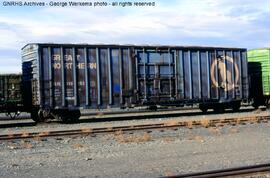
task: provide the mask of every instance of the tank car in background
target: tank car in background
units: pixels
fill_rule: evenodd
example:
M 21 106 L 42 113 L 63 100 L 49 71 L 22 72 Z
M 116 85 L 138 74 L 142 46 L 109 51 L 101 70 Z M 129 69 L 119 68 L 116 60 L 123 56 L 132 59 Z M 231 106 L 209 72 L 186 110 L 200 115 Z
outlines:
M 32 107 L 31 112 L 32 118 L 36 121 L 41 121 L 49 117 L 63 120 L 64 121 L 77 120 L 80 116 L 80 109 L 96 109 L 136 107 L 144 105 L 154 107 L 158 105 L 183 106 L 187 104 L 199 104 L 200 109 L 205 112 L 209 109 L 213 109 L 216 111 L 222 111 L 226 108 L 238 110 L 241 102 L 249 98 L 249 91 L 246 53 L 246 49 L 238 48 L 204 47 L 166 46 L 117 45 L 97 45 L 75 44 L 27 44 L 22 50 L 22 69 L 23 73 L 22 80 L 24 105 Z

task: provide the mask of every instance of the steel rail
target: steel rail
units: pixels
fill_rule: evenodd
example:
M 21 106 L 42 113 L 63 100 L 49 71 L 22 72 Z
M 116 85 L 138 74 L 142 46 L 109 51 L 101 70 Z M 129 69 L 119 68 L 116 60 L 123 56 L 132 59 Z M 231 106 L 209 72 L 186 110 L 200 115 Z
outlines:
M 207 178 L 226 177 L 240 177 L 247 176 L 251 177 L 252 175 L 254 176 L 257 174 L 268 174 L 269 176 L 270 170 L 270 165 L 268 162 L 267 164 L 263 164 L 257 165 L 247 166 L 234 168 L 230 168 L 226 169 L 216 170 L 202 172 L 183 174 L 171 176 L 167 176 L 161 178 Z
M 111 133 L 119 131 L 125 131 L 148 130 L 174 128 L 184 127 L 201 126 L 208 127 L 217 126 L 218 124 L 222 125 L 227 124 L 234 125 L 239 124 L 243 124 L 247 122 L 255 123 L 256 122 L 268 122 L 269 119 L 270 121 L 270 116 L 257 116 L 255 117 L 232 118 L 224 119 L 208 119 L 210 120 L 204 119 L 199 120 L 181 121 L 175 121 L 175 120 L 162 123 L 146 124 L 133 125 L 121 126 L 112 127 L 96 128 L 86 128 L 70 130 L 47 131 L 35 132 L 12 133 L 8 134 L 0 135 L 0 140 L 7 140 L 22 139 L 40 137 L 47 137 L 66 136 L 77 135 L 88 134 Z

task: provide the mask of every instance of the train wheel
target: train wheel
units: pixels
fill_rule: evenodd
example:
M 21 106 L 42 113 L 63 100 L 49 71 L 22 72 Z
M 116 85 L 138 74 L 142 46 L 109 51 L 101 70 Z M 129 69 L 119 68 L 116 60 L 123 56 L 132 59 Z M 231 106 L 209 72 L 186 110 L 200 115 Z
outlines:
M 203 113 L 207 113 L 208 107 L 203 104 L 199 104 L 199 108 Z
M 225 109 L 224 106 L 215 106 L 213 109 L 215 113 L 224 113 Z
M 39 122 L 40 120 L 40 122 L 45 120 L 45 118 L 43 114 L 43 110 L 42 112 L 41 108 L 38 112 Z
M 270 99 L 269 98 L 265 98 L 265 105 L 267 109 L 270 109 Z
M 232 104 L 232 108 L 234 112 L 240 111 L 239 110 L 241 106 L 241 103 L 240 102 L 236 102 Z
M 74 123 L 78 122 L 81 115 L 80 110 L 77 110 L 73 111 L 66 111 L 61 114 L 60 119 L 61 119 L 63 123 Z
M 53 119 L 53 113 L 51 113 L 51 111 L 47 109 L 33 109 L 31 112 L 31 116 L 32 120 L 34 120 L 36 122 L 45 122 L 49 120 L 47 119 Z
M 31 117 L 33 121 L 37 122 L 41 122 L 41 119 L 40 118 L 37 110 L 33 110 L 32 112 L 31 110 Z
M 152 105 L 148 107 L 149 110 L 156 111 L 157 110 L 157 106 L 156 105 Z
M 257 103 L 253 102 L 252 105 L 253 108 L 254 106 L 254 109 L 258 109 L 259 107 L 259 105 Z
M 70 118 L 67 116 L 61 116 L 60 118 L 62 122 L 68 124 L 68 123 L 72 123 Z
M 76 110 L 72 112 L 73 117 L 72 115 L 73 119 L 72 117 L 73 122 L 78 122 L 81 115 L 80 110 Z

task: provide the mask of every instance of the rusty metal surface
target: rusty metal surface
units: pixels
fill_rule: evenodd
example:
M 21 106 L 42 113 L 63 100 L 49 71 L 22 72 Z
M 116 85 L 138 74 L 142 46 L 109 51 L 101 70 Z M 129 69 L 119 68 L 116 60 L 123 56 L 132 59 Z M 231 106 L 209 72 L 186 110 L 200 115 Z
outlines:
M 37 80 L 36 84 L 38 93 L 36 101 L 32 101 L 32 104 L 43 107 L 58 108 L 93 108 L 128 107 L 133 105 L 152 104 L 165 104 L 176 105 L 188 103 L 217 102 L 223 102 L 240 101 L 248 98 L 248 82 L 246 56 L 246 50 L 241 48 L 199 47 L 171 46 L 147 46 L 125 45 L 94 45 L 72 44 L 29 44 L 23 48 L 23 62 L 33 61 L 33 70 L 37 70 L 37 74 L 32 76 L 33 80 Z M 33 53 L 38 55 L 24 59 L 28 53 Z

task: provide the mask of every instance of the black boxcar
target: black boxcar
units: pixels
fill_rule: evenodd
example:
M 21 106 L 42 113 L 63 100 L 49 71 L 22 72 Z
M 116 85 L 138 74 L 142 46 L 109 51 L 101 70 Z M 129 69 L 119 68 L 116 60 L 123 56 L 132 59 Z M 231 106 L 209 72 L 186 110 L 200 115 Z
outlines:
M 114 107 L 119 108 L 146 105 L 152 106 L 159 105 L 170 105 L 181 106 L 187 104 L 197 103 L 204 112 L 208 109 L 221 110 L 227 107 L 238 109 L 242 100 L 248 99 L 248 77 L 247 70 L 246 49 L 238 48 L 206 47 L 164 46 L 110 45 L 66 44 L 29 44 L 22 48 L 23 74 L 23 81 L 25 96 L 24 100 L 25 104 L 33 106 L 32 117 L 37 120 L 50 116 L 57 117 L 66 120 L 73 118 L 78 118 L 80 114 L 79 109 L 95 109 L 110 108 Z
M 21 87 L 22 75 L 20 74 L 1 74 L 0 77 L 0 112 L 4 112 L 8 115 L 12 117 L 15 117 L 19 112 L 23 110 L 23 103 L 22 98 Z M 14 115 L 11 114 L 14 113 Z

